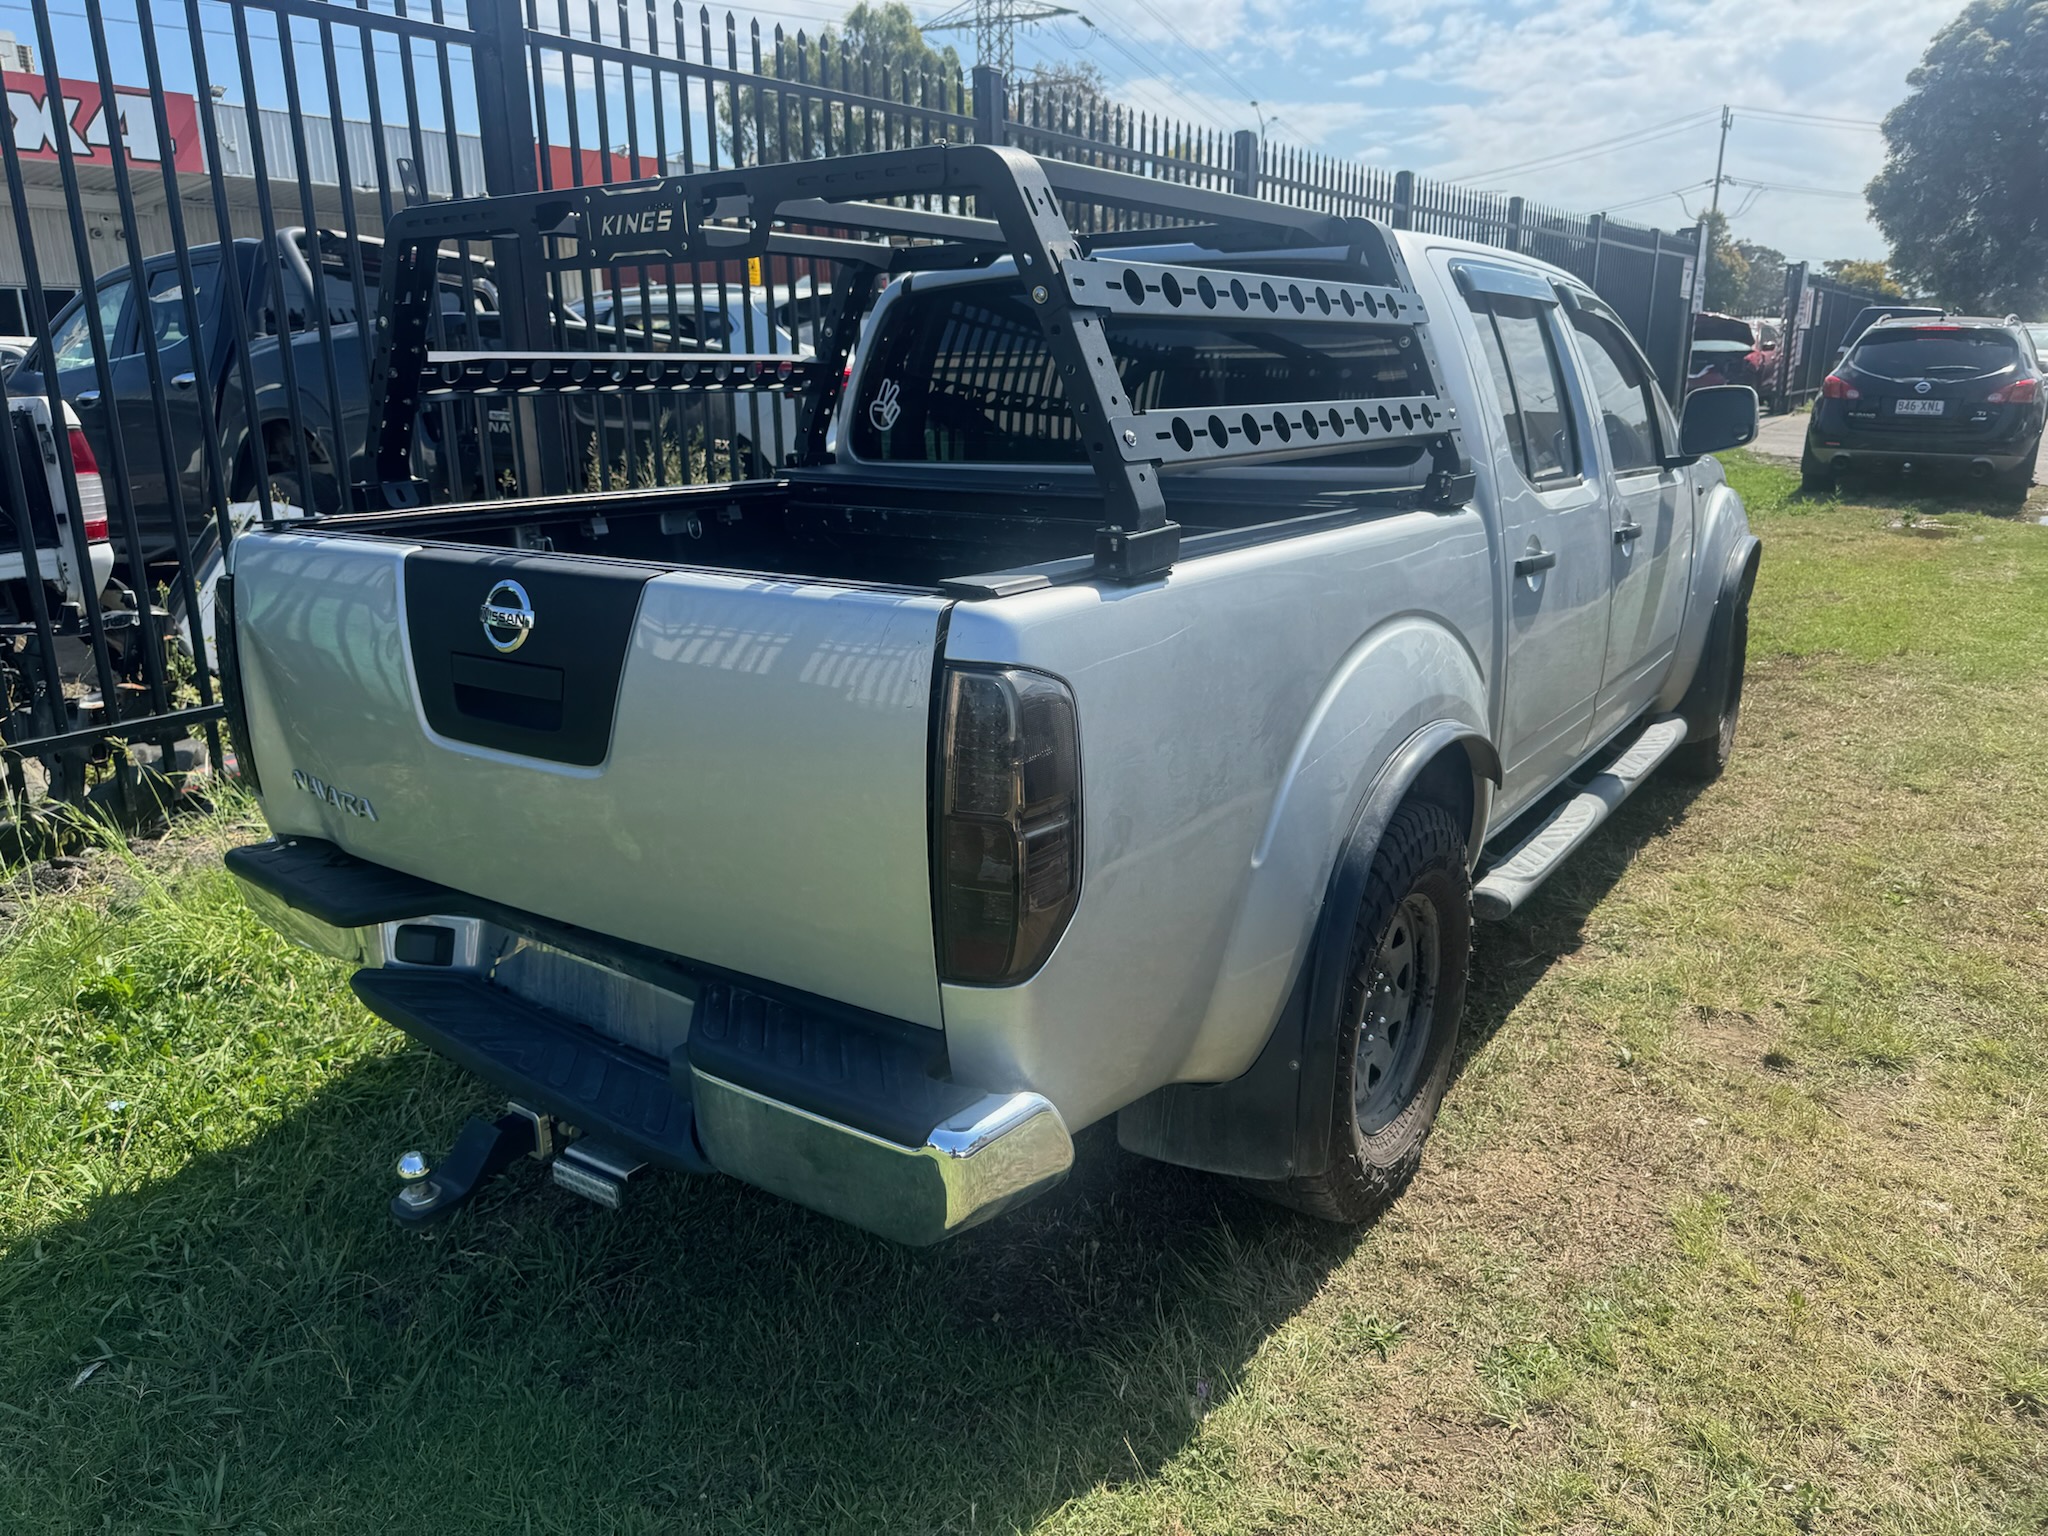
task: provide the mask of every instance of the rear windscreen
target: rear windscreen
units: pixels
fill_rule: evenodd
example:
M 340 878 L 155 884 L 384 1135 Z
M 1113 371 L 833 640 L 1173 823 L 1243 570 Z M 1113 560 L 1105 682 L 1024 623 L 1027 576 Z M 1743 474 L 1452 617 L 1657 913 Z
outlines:
M 1039 324 L 1020 291 L 990 284 L 910 296 L 895 308 L 863 375 L 851 422 L 853 450 L 865 459 L 899 462 L 1079 463 L 1086 457 Z M 1412 334 L 1401 328 L 1364 326 L 1342 329 L 1278 321 L 1213 324 L 1202 321 L 1115 317 L 1104 323 L 1125 393 L 1138 410 L 1172 410 L 1314 401 L 1388 398 L 1430 393 L 1432 385 Z
M 1853 360 L 1858 368 L 1886 377 L 1964 377 L 2000 371 L 2020 361 L 2017 343 L 2007 332 L 1996 330 L 1876 330 L 1868 333 L 1856 347 Z

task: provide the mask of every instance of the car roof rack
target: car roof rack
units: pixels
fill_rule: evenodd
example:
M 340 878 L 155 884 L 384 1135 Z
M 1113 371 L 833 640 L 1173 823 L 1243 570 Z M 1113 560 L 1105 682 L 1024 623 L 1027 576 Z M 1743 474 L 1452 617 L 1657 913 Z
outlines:
M 1141 410 L 1125 394 L 1102 329 L 1108 319 L 1265 320 L 1328 328 L 1405 327 L 1422 351 L 1431 382 L 1441 380 L 1422 307 L 1393 238 L 1380 224 L 1031 155 L 1010 147 L 948 143 L 880 153 L 407 207 L 389 222 L 371 397 L 368 499 L 391 509 L 420 506 L 425 488 L 410 475 L 411 440 L 421 400 L 470 393 L 666 388 L 801 391 L 807 400 L 799 462 L 822 462 L 826 427 L 873 283 L 837 282 L 828 350 L 816 359 L 722 353 L 433 353 L 428 348 L 441 243 L 543 237 L 546 271 L 711 263 L 776 254 L 826 259 L 883 274 L 984 265 L 1010 257 L 1038 320 L 1108 508 L 1096 540 L 1096 570 L 1113 580 L 1145 580 L 1171 567 L 1180 531 L 1167 517 L 1159 477 L 1170 467 L 1305 456 L 1340 444 L 1425 449 L 1430 467 L 1419 495 L 1426 504 L 1454 506 L 1469 500 L 1474 482 L 1452 403 L 1438 392 L 1393 399 L 1321 399 L 1214 409 Z M 1194 241 L 1214 253 L 1341 249 L 1364 281 L 1337 281 L 1118 257 L 1140 234 L 1155 247 Z M 1170 223 L 1086 240 L 1069 225 L 1062 204 L 1091 205 Z M 974 213 L 903 205 L 911 198 L 973 204 Z M 572 256 L 546 242 L 575 241 Z

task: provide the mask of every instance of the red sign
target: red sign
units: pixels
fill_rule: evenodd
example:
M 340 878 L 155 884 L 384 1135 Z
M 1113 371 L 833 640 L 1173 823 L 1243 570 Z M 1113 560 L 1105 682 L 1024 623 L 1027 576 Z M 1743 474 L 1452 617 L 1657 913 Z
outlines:
M 112 137 L 116 124 L 129 163 L 159 167 L 168 154 L 176 171 L 204 171 L 195 97 L 177 93 L 165 93 L 165 115 L 173 143 L 160 145 L 149 92 L 142 88 L 116 87 L 113 112 L 107 111 L 97 83 L 61 80 L 61 106 L 50 102 L 44 77 L 7 71 L 0 79 L 4 85 L 16 148 L 25 159 L 57 160 L 59 133 L 65 133 L 76 164 L 107 166 L 113 164 Z
M 635 156 L 586 148 L 575 154 L 568 146 L 552 145 L 546 147 L 548 184 L 557 189 L 574 186 L 596 186 L 608 182 L 625 182 L 660 176 L 660 162 L 655 157 L 644 155 Z

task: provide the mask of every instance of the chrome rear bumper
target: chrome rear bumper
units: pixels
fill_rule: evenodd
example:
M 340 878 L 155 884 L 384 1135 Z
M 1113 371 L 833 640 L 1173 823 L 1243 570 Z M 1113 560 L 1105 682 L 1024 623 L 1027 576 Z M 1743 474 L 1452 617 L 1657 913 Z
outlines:
M 664 1167 L 721 1172 L 897 1242 L 925 1246 L 985 1220 L 1059 1183 L 1073 1163 L 1073 1143 L 1058 1109 L 1035 1092 L 983 1093 L 946 1077 L 938 1032 L 766 998 L 719 976 L 659 986 L 616 970 L 605 956 L 518 948 L 505 924 L 532 927 L 524 918 L 424 882 L 394 886 L 390 873 L 308 840 L 235 852 L 228 864 L 251 907 L 285 938 L 357 965 L 354 989 L 372 1010 L 520 1100 L 640 1152 Z M 402 958 L 422 928 L 450 931 L 428 964 Z
M 1055 1106 L 1037 1093 L 989 1094 L 932 1129 L 920 1146 L 903 1145 L 819 1116 L 696 1069 L 692 1075 L 698 1134 L 712 1163 L 722 1171 L 825 1214 L 908 1245 L 931 1245 L 1057 1185 L 1072 1165 L 1074 1145 Z

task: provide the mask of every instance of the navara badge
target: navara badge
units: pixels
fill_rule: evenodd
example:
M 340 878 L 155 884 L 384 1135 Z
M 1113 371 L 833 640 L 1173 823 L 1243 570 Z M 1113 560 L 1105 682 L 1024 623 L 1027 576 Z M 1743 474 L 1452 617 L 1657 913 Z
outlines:
M 479 613 L 487 640 L 498 652 L 508 654 L 520 649 L 536 625 L 536 616 L 527 593 L 520 583 L 509 579 L 500 581 L 490 589 Z

